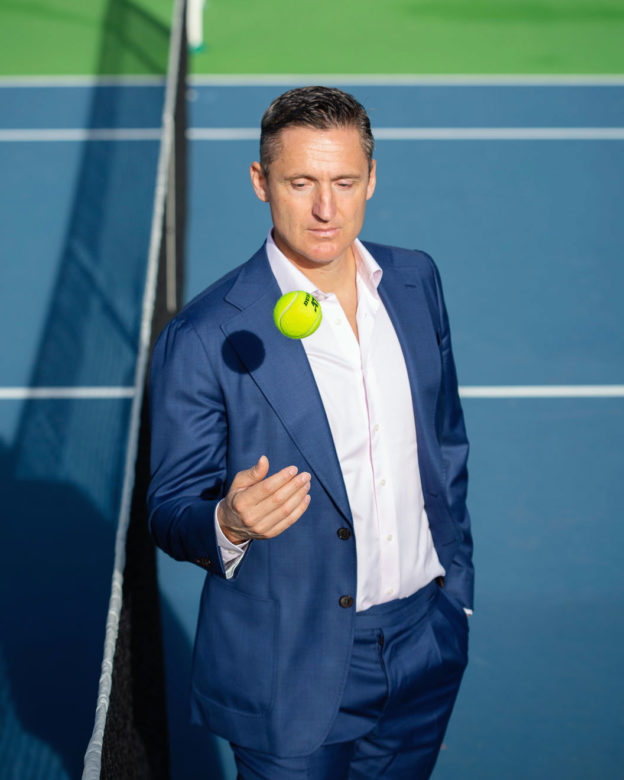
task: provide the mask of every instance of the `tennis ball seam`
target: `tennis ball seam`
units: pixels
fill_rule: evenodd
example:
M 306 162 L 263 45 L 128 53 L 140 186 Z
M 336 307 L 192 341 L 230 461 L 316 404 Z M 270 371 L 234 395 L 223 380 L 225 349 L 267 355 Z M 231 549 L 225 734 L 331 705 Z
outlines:
M 313 323 L 310 327 L 300 338 L 304 338 L 311 334 L 316 329 L 321 315 L 319 311 Z
M 279 315 L 279 324 L 280 330 L 282 327 L 282 319 L 290 309 L 294 305 L 297 300 L 298 293 L 293 296 L 292 299 Z

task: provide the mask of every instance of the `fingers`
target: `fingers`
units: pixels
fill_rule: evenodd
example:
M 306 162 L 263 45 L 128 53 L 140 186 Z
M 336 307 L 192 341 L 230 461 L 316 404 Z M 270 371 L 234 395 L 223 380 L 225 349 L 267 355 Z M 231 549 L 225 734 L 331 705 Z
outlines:
M 306 494 L 293 511 L 282 520 L 275 525 L 265 534 L 260 538 L 269 539 L 273 538 L 284 532 L 302 516 L 308 507 L 310 502 L 310 498 L 309 494 Z
M 230 540 L 237 543 L 253 538 L 273 538 L 297 521 L 309 505 L 310 475 L 306 472 L 299 474 L 295 466 L 289 466 L 266 478 L 269 464 L 266 456 L 262 456 L 251 469 L 238 472 L 233 481 L 229 492 L 219 509 L 218 519 L 223 531 Z
M 229 493 L 236 497 L 236 511 L 246 510 L 259 504 L 266 499 L 270 499 L 272 495 L 286 485 L 297 476 L 298 471 L 295 466 L 289 466 L 270 476 L 259 480 L 255 475 L 261 473 L 265 474 L 268 469 L 268 460 L 263 457 L 266 464 L 262 464 L 262 457 L 255 466 L 248 470 L 238 473 L 232 483 Z
M 306 472 L 298 474 L 295 467 L 288 467 L 259 483 L 238 492 L 232 498 L 232 507 L 238 516 L 243 519 L 244 523 L 256 533 L 266 535 L 273 525 L 280 523 L 288 516 L 309 491 L 310 483 L 310 475 Z
M 231 489 L 238 490 L 251 486 L 259 482 L 266 477 L 269 467 L 269 463 L 268 459 L 265 455 L 261 455 L 258 461 L 250 468 L 237 473 L 231 485 Z
M 309 504 L 310 474 L 302 473 L 293 478 L 279 489 L 272 493 L 268 497 L 252 508 L 252 517 L 253 531 L 257 538 L 273 538 L 295 522 L 303 513 Z

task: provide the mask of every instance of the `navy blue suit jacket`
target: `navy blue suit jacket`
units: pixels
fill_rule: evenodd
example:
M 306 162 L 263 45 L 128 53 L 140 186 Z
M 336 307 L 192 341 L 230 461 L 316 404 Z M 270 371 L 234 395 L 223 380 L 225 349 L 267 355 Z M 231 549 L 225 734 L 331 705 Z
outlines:
M 350 658 L 355 607 L 342 608 L 340 597 L 357 594 L 355 537 L 339 538 L 338 528 L 352 526 L 351 512 L 328 422 L 302 343 L 282 337 L 273 324 L 272 310 L 280 293 L 263 248 L 248 261 L 199 295 L 163 330 L 154 350 L 151 373 L 152 481 L 149 494 L 150 526 L 155 542 L 175 559 L 193 562 L 208 570 L 202 594 L 193 663 L 192 718 L 238 744 L 283 756 L 305 755 L 321 744 L 338 709 Z M 448 322 L 437 269 L 428 254 L 366 243 L 384 273 L 378 289 L 402 346 L 412 392 L 420 468 L 426 509 L 437 554 L 446 571 L 446 591 L 466 607 L 472 606 L 472 544 L 466 502 L 468 447 L 458 393 Z M 272 472 L 292 464 L 312 474 L 309 509 L 291 528 L 272 540 L 252 541 L 232 580 L 226 580 L 214 529 L 214 510 L 238 471 L 249 468 L 265 452 Z

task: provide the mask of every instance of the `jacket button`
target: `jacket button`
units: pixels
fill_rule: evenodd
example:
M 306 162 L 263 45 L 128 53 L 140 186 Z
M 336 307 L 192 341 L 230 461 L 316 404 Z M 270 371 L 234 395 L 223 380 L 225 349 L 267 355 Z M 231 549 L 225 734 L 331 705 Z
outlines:
M 352 597 L 348 595 L 344 595 L 340 597 L 339 602 L 340 606 L 344 608 L 349 608 L 353 605 L 354 601 Z
M 351 536 L 351 532 L 348 528 L 344 527 L 340 527 L 337 531 L 338 538 L 342 540 L 348 540 Z

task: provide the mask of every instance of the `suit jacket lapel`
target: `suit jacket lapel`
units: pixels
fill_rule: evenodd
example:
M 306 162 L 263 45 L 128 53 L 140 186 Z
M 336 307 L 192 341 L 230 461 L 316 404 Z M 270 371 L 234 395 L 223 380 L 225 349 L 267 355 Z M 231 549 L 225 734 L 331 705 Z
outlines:
M 249 373 L 281 421 L 309 466 L 310 470 L 324 487 L 348 523 L 352 522 L 345 486 L 326 415 L 305 351 L 300 341 L 286 338 L 275 327 L 272 314 L 274 305 L 281 293 L 271 270 L 263 247 L 243 268 L 237 280 L 225 298 L 241 311 L 220 327 L 246 367 Z

